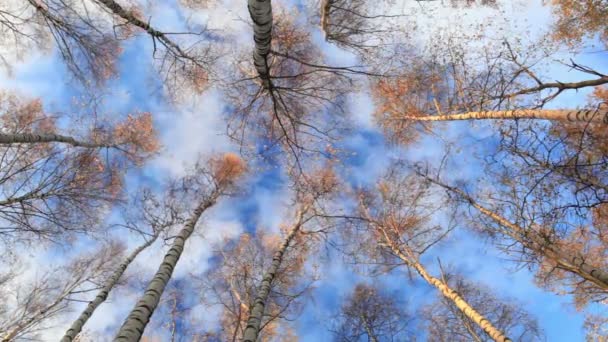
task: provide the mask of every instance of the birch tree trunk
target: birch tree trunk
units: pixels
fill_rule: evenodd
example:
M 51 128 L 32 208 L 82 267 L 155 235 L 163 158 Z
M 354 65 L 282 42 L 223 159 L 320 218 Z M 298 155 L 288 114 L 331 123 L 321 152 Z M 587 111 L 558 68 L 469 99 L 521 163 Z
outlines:
M 99 305 L 101 305 L 107 298 L 109 293 L 118 282 L 128 267 L 138 255 L 140 253 L 155 242 L 161 232 L 157 232 L 151 239 L 134 250 L 119 266 L 103 287 L 98 293 L 94 300 L 90 302 L 85 309 L 72 324 L 61 340 L 61 342 L 72 342 L 80 332 L 87 321 L 92 315 Z
M 575 110 L 555 110 L 541 109 L 537 110 L 523 109 L 521 110 L 493 111 L 471 112 L 456 114 L 421 116 L 410 116 L 406 115 L 399 118 L 400 119 L 416 121 L 447 121 L 470 120 L 481 120 L 485 119 L 492 120 L 515 119 L 536 119 L 560 121 L 571 122 L 588 122 L 604 124 L 608 124 L 608 111 L 604 110 L 587 109 Z
M 495 341 L 500 342 L 508 342 L 512 341 L 506 336 L 482 315 L 469 305 L 457 292 L 450 288 L 447 284 L 435 277 L 431 276 L 421 264 L 417 261 L 408 263 L 421 275 L 421 277 L 430 284 L 435 287 L 441 292 L 443 296 L 452 301 L 463 314 L 474 322 Z M 402 254 L 398 256 L 405 262 L 409 262 L 406 260 Z
M 407 256 L 391 242 L 385 234 L 384 240 L 391 249 L 393 253 L 399 257 L 406 264 L 414 268 L 419 275 L 428 283 L 438 289 L 444 297 L 453 302 L 458 309 L 467 317 L 476 324 L 489 336 L 496 342 L 512 342 L 509 338 L 482 315 L 467 303 L 465 299 L 460 296 L 457 292 L 452 289 L 443 281 L 429 274 L 416 258 Z
M 112 148 L 119 145 L 111 144 L 95 143 L 78 140 L 72 137 L 56 134 L 45 134 L 25 133 L 23 134 L 0 134 L 0 144 L 32 143 L 44 143 L 53 142 L 69 144 L 76 147 L 95 148 Z
M 298 219 L 296 225 L 292 228 L 287 236 L 274 255 L 270 269 L 265 274 L 251 308 L 246 327 L 243 333 L 243 342 L 257 342 L 259 334 L 266 303 L 275 277 L 283 260 L 284 255 L 291 242 L 297 234 L 302 226 L 303 222 L 302 221 L 304 213 L 302 210 L 298 215 Z
M 182 229 L 174 239 L 172 246 L 166 254 L 156 273 L 150 282 L 144 294 L 139 300 L 121 327 L 114 341 L 135 342 L 139 341 L 145 328 L 158 304 L 166 286 L 169 281 L 183 251 L 186 240 L 190 237 L 203 212 L 214 205 L 220 193 L 218 188 L 211 196 L 200 203 Z
M 270 52 L 271 44 L 273 21 L 271 0 L 248 0 L 248 9 L 253 22 L 254 34 L 254 40 L 255 46 L 253 54 L 254 65 L 262 81 L 263 88 L 270 88 L 270 77 L 267 57 Z
M 364 328 L 371 342 L 378 342 L 378 340 L 374 333 L 373 332 L 366 318 L 363 315 L 359 318 L 361 318 L 364 326 Z
M 603 289 L 608 290 L 608 273 L 591 265 L 587 264 L 582 256 L 569 254 L 558 249 L 554 245 L 547 241 L 534 230 L 527 230 L 511 222 L 505 218 L 479 204 L 471 197 L 459 189 L 455 188 L 426 176 L 421 175 L 426 179 L 460 196 L 483 214 L 490 218 L 498 224 L 506 229 L 505 234 L 542 256 L 546 256 L 561 268 L 577 275 L 595 284 Z
M 323 33 L 325 41 L 327 39 L 329 35 L 329 12 L 331 8 L 331 0 L 322 0 L 321 3 L 321 30 Z
M 472 201 L 471 204 L 482 213 L 490 218 L 500 225 L 508 229 L 508 235 L 525 246 L 555 262 L 559 267 L 565 270 L 578 275 L 584 279 L 589 281 L 595 284 L 604 290 L 608 290 L 608 273 L 604 271 L 586 263 L 583 257 L 575 255 L 568 254 L 554 247 L 551 243 L 546 241 L 533 230 L 527 230 L 507 220 L 503 217 Z M 532 241 L 526 241 L 526 237 Z

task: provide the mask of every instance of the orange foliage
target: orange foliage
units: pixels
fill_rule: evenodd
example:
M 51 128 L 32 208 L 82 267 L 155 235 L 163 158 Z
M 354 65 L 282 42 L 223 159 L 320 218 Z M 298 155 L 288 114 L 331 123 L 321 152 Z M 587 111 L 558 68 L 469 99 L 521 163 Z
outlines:
M 591 342 L 608 342 L 608 317 L 604 315 L 587 315 L 585 319 L 584 326 L 586 333 L 586 341 Z
M 608 18 L 608 1 L 604 0 L 553 0 L 552 3 L 554 7 L 554 13 L 557 17 L 557 21 L 555 27 L 554 39 L 565 42 L 570 45 L 575 45 L 581 43 L 584 38 L 591 37 L 598 33 L 600 38 L 605 44 L 608 44 L 608 25 L 606 25 L 606 18 Z
M 412 121 L 403 119 L 403 116 L 421 116 L 425 115 L 425 108 L 421 108 L 419 103 L 417 103 L 416 86 L 418 80 L 410 77 L 393 80 L 382 80 L 376 83 L 372 88 L 372 94 L 376 107 L 374 116 L 379 125 L 395 140 L 400 143 L 405 144 L 413 143 L 418 138 L 419 134 L 412 127 Z
M 55 131 L 55 124 L 53 119 L 44 113 L 42 103 L 40 99 L 36 99 L 23 103 L 15 95 L 0 94 L 0 110 L 2 113 L 1 122 L 4 129 L 11 133 L 51 133 Z
M 119 42 L 111 35 L 103 36 L 97 44 L 97 48 L 95 56 L 95 60 L 93 60 L 91 66 L 93 74 L 100 80 L 106 80 L 117 74 L 117 62 L 119 57 L 123 50 Z
M 281 11 L 276 17 L 273 34 L 273 41 L 275 48 L 279 48 L 283 51 L 289 51 L 291 54 L 294 49 L 304 53 L 304 48 L 311 45 L 311 38 L 309 33 L 296 25 L 293 17 Z M 306 57 L 302 55 L 297 55 L 301 58 Z
M 222 340 L 231 340 L 235 336 L 240 336 L 247 323 L 250 308 L 253 304 L 260 279 L 270 265 L 270 260 L 282 241 L 279 235 L 266 233 L 262 230 L 258 229 L 255 236 L 245 233 L 240 236 L 237 241 L 226 250 L 222 250 L 223 259 L 219 268 L 209 275 L 213 279 L 226 287 L 227 291 L 221 293 L 220 301 L 225 305 L 220 321 L 222 329 Z M 263 341 L 274 340 L 281 330 L 280 315 L 285 315 L 287 306 L 294 304 L 277 293 L 288 293 L 295 283 L 301 269 L 300 264 L 296 267 L 291 256 L 295 251 L 289 251 L 277 273 L 272 285 L 276 293 L 272 295 L 266 303 L 262 336 Z
M 580 257 L 587 264 L 600 269 L 608 269 L 608 205 L 604 204 L 594 208 L 592 215 L 592 224 L 589 226 L 579 227 L 571 232 L 568 236 L 558 241 L 553 242 L 556 248 L 567 255 Z M 582 309 L 591 301 L 600 301 L 608 299 L 608 295 L 601 289 L 589 282 L 580 282 L 580 278 L 574 276 L 569 272 L 557 268 L 555 262 L 547 258 L 542 260 L 541 266 L 537 273 L 537 281 L 541 284 L 559 293 L 563 292 L 572 293 L 574 296 L 575 304 L 578 309 Z
M 338 179 L 334 171 L 331 167 L 325 167 L 312 173 L 308 177 L 309 185 L 311 186 L 312 190 L 315 194 L 326 194 L 335 191 L 339 183 Z
M 578 154 L 581 163 L 594 163 L 608 156 L 608 131 L 602 123 L 569 123 L 554 123 L 552 129 L 552 134 L 565 136 L 565 140 L 569 148 L 573 149 Z M 603 110 L 608 109 L 608 88 L 604 87 L 596 87 L 589 98 L 589 107 Z
M 72 179 L 72 184 L 74 188 L 85 189 L 103 189 L 111 198 L 115 198 L 120 192 L 122 188 L 122 184 L 121 175 L 115 167 L 107 167 L 105 163 L 100 158 L 98 154 L 94 154 L 87 152 L 82 152 L 76 156 L 73 167 L 74 169 L 74 175 Z
M 190 82 L 194 90 L 198 93 L 203 93 L 207 89 L 209 82 L 209 77 L 207 72 L 202 68 L 198 66 L 192 66 L 187 78 Z
M 216 182 L 221 186 L 227 185 L 235 181 L 246 172 L 246 164 L 239 156 L 234 153 L 226 153 L 219 158 L 215 158 L 211 160 L 212 174 Z
M 145 155 L 157 152 L 160 146 L 157 138 L 157 134 L 153 126 L 152 115 L 148 111 L 137 116 L 129 115 L 125 122 L 116 125 L 113 134 L 117 145 L 127 145 L 127 152 L 139 162 L 141 157 L 134 157 L 142 153 Z
M 604 86 L 599 86 L 594 88 L 594 90 L 591 96 L 591 100 L 594 101 L 598 101 L 600 102 L 599 106 L 604 109 L 608 108 L 608 88 Z

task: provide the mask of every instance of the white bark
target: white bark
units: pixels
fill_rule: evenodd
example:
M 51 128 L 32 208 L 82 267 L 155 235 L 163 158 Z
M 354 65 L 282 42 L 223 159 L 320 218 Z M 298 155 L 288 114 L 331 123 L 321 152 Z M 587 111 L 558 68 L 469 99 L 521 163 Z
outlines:
M 95 148 L 110 148 L 115 147 L 118 145 L 81 141 L 69 136 L 49 133 L 50 134 L 37 134 L 33 133 L 15 134 L 0 134 L 0 144 L 4 144 L 31 143 L 49 143 L 53 142 L 69 144 L 76 147 Z
M 271 1 L 269 0 L 248 0 L 248 7 L 250 15 L 253 22 L 254 34 L 254 40 L 255 46 L 253 54 L 254 65 L 265 88 L 270 88 L 269 70 L 267 58 L 271 48 L 271 44 L 273 21 Z
M 560 268 L 575 274 L 595 284 L 602 289 L 608 290 L 608 273 L 604 271 L 586 263 L 583 257 L 564 252 L 548 242 L 534 230 L 529 229 L 525 229 L 511 222 L 505 218 L 479 204 L 471 197 L 459 189 L 455 188 L 426 176 L 422 175 L 426 179 L 460 196 L 468 202 L 475 208 L 501 226 L 505 228 L 505 234 L 541 256 L 545 256 L 557 264 Z
M 521 110 L 493 111 L 471 112 L 455 114 L 420 116 L 414 116 L 406 115 L 399 117 L 399 119 L 417 121 L 444 121 L 473 120 L 488 119 L 492 120 L 515 119 L 537 119 L 572 122 L 588 122 L 604 124 L 608 124 L 608 110 L 593 110 L 589 109 L 573 110 L 563 109 L 565 110 L 557 110 L 539 109 L 537 110 L 523 109 Z
M 180 258 L 184 248 L 185 243 L 192 233 L 203 212 L 214 205 L 219 195 L 219 190 L 216 190 L 211 196 L 200 203 L 182 229 L 174 239 L 172 246 L 166 254 L 156 273 L 150 282 L 144 294 L 139 300 L 121 327 L 114 341 L 129 342 L 136 342 L 140 340 L 145 328 L 156 308 L 165 289 Z
M 92 315 L 99 305 L 101 305 L 107 298 L 109 293 L 117 283 L 133 260 L 145 249 L 154 243 L 158 237 L 159 233 L 158 231 L 151 239 L 134 250 L 119 266 L 96 296 L 93 301 L 90 302 L 85 309 L 73 323 L 61 340 L 61 342 L 72 342 L 80 332 L 87 321 Z
M 276 275 L 283 260 L 283 257 L 292 240 L 297 234 L 302 226 L 302 221 L 304 212 L 300 212 L 298 216 L 298 220 L 295 226 L 291 229 L 289 233 L 273 256 L 273 260 L 270 268 L 264 276 L 259 289 L 255 298 L 253 307 L 251 309 L 247 324 L 243 334 L 243 342 L 257 342 L 259 334 L 266 303 Z

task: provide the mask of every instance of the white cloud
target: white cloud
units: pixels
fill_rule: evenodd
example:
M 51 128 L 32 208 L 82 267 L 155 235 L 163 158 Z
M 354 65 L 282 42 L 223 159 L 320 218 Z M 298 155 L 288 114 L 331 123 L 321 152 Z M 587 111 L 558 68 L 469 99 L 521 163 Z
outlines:
M 162 170 L 168 171 L 175 176 L 183 176 L 188 167 L 195 164 L 199 156 L 221 151 L 226 151 L 230 146 L 230 142 L 225 133 L 225 124 L 222 118 L 224 104 L 218 91 L 211 90 L 199 96 L 194 96 L 186 103 L 178 105 L 175 111 L 159 113 L 155 113 L 161 134 L 161 139 L 164 149 L 161 154 L 152 164 Z

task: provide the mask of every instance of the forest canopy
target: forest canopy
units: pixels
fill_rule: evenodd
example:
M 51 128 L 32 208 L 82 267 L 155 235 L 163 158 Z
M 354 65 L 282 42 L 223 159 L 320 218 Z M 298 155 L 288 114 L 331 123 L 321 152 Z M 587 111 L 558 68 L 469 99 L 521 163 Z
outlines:
M 199 341 L 607 341 L 608 334 L 608 0 L 385 0 L 379 1 L 349 0 L 3 0 L 0 7 L 0 341 Z

